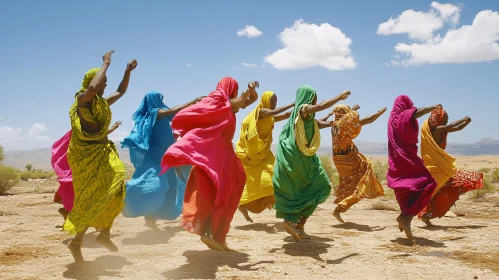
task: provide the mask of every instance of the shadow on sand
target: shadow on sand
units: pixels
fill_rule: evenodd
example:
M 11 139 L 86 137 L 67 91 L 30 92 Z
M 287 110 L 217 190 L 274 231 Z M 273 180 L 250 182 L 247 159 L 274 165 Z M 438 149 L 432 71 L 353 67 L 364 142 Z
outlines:
M 376 226 L 372 227 L 367 225 L 362 225 L 349 222 L 347 222 L 343 224 L 333 225 L 334 228 L 344 229 L 347 230 L 355 230 L 363 232 L 370 232 L 381 231 L 385 229 L 387 227 L 382 227 Z
M 487 227 L 487 226 L 482 225 L 478 225 L 458 226 L 444 226 L 438 225 L 432 224 L 434 225 L 427 226 L 417 227 L 425 230 L 434 231 L 442 230 L 440 231 L 456 230 L 475 229 L 479 229 Z
M 249 231 L 263 231 L 270 234 L 281 232 L 284 232 L 284 228 L 283 230 L 279 223 L 266 223 L 268 224 L 260 223 L 252 223 L 254 224 L 249 224 L 242 226 L 237 226 L 234 228 L 238 230 Z
M 178 226 L 173 227 L 168 227 L 162 230 L 160 229 L 152 229 L 138 233 L 136 236 L 129 238 L 124 238 L 121 243 L 123 245 L 150 245 L 167 244 L 171 238 L 175 236 L 176 233 L 182 231 L 182 227 Z
M 78 268 L 73 264 L 67 265 L 67 270 L 63 273 L 63 277 L 68 279 L 89 280 L 96 280 L 102 277 L 113 277 L 122 278 L 121 270 L 124 266 L 132 264 L 126 258 L 119 256 L 101 256 L 92 261 L 85 261 L 84 268 Z
M 447 247 L 443 242 L 435 241 L 420 237 L 415 237 L 415 245 L 426 247 L 440 248 L 444 248 Z M 398 237 L 397 239 L 391 240 L 389 240 L 393 243 L 396 243 L 405 246 L 410 247 L 414 246 L 414 243 L 410 240 L 406 238 Z
M 225 266 L 243 271 L 255 271 L 259 269 L 255 267 L 256 265 L 274 263 L 273 261 L 262 261 L 252 264 L 241 265 L 249 261 L 249 257 L 246 253 L 232 252 L 221 252 L 208 250 L 210 251 L 187 251 L 182 255 L 187 258 L 187 263 L 178 268 L 164 272 L 162 275 L 167 279 L 215 279 L 217 271 L 220 267 Z
M 104 248 L 103 246 L 98 243 L 97 243 L 96 239 L 99 233 L 100 232 L 88 230 L 90 231 L 84 236 L 82 244 L 82 248 Z M 61 242 L 65 245 L 68 245 L 72 238 L 68 238 Z M 116 237 L 121 235 L 115 234 L 111 234 L 111 237 L 110 235 L 111 240 Z

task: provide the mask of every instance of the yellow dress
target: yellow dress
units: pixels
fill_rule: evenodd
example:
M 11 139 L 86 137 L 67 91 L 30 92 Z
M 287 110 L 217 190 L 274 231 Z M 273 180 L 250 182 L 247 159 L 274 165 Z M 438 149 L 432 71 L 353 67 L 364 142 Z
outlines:
M 272 137 L 272 131 L 274 127 L 274 116 L 259 119 L 259 114 L 262 109 L 270 109 L 270 99 L 275 93 L 268 91 L 263 93 L 260 103 L 243 121 L 240 134 L 240 138 L 236 146 L 236 155 L 241 161 L 247 176 L 246 184 L 240 201 L 240 205 L 244 205 L 250 212 L 259 213 L 266 209 L 271 209 L 275 202 L 272 180 L 275 158 L 271 151 Z
M 64 225 L 64 231 L 74 235 L 88 227 L 111 228 L 114 220 L 121 211 L 124 205 L 125 191 L 124 177 L 125 173 L 125 166 L 119 158 L 114 143 L 110 141 L 105 144 L 94 144 L 88 142 L 102 139 L 106 137 L 112 116 L 110 108 L 106 100 L 100 96 L 95 96 L 92 102 L 92 110 L 78 106 L 77 100 L 70 108 L 70 115 L 72 130 L 72 136 L 67 155 L 72 172 L 75 197 L 74 206 Z M 101 130 L 97 133 L 89 133 L 82 130 L 78 110 L 83 118 L 88 122 L 100 124 Z

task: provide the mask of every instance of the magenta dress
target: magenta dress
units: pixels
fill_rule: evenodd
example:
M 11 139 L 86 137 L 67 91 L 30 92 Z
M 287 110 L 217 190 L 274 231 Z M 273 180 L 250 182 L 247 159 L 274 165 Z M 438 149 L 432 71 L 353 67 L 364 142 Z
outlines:
M 403 215 L 416 215 L 427 206 L 436 187 L 437 183 L 424 165 L 423 161 L 418 155 L 418 141 L 419 125 L 417 120 L 412 117 L 417 109 L 409 97 L 404 94 L 396 98 L 388 122 L 388 150 L 389 156 L 388 161 L 389 167 L 387 175 L 387 183 L 389 188 L 393 189 Z
M 68 148 L 71 138 L 72 131 L 70 130 L 61 138 L 54 143 L 52 147 L 52 152 L 51 163 L 54 171 L 57 176 L 57 179 L 60 185 L 54 197 L 54 202 L 61 203 L 68 212 L 72 212 L 74 197 L 74 192 L 72 180 L 72 172 L 68 163 L 67 154 Z

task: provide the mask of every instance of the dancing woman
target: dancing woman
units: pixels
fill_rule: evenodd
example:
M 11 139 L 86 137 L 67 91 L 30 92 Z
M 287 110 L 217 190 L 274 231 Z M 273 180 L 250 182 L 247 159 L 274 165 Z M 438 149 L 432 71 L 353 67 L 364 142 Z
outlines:
M 102 229 L 97 239 L 100 244 L 113 251 L 117 251 L 117 247 L 110 241 L 110 229 L 115 219 L 122 209 L 125 195 L 125 185 L 124 181 L 125 167 L 119 157 L 114 143 L 108 139 L 109 132 L 108 128 L 112 118 L 110 107 L 124 95 L 127 89 L 131 73 L 136 67 L 138 63 L 134 60 L 128 63 L 123 79 L 116 92 L 104 99 L 103 95 L 107 80 L 106 72 L 111 62 L 111 56 L 114 51 L 110 51 L 103 56 L 103 67 L 89 70 L 84 77 L 81 88 L 76 95 L 76 100 L 70 109 L 70 115 L 72 130 L 71 138 L 67 153 L 67 158 L 71 169 L 75 197 L 73 207 L 64 224 L 64 231 L 76 235 L 68 245 L 77 265 L 83 265 L 83 258 L 81 252 L 81 245 L 84 234 L 90 226 Z
M 316 153 L 320 144 L 320 129 L 330 127 L 330 123 L 315 119 L 315 113 L 329 108 L 339 101 L 344 100 L 349 96 L 351 92 L 345 92 L 336 97 L 317 104 L 317 97 L 316 90 L 309 86 L 302 86 L 297 91 L 296 95 L 295 106 L 288 121 L 280 134 L 274 170 L 273 181 L 276 203 L 275 202 L 276 217 L 284 219 L 282 226 L 297 241 L 303 238 L 309 238 L 304 229 L 306 221 L 313 213 L 319 204 L 323 203 L 330 196 L 331 185 L 328 177 Z
M 236 155 L 241 161 L 247 176 L 246 183 L 238 208 L 248 222 L 253 222 L 247 211 L 254 213 L 260 213 L 266 209 L 271 209 L 274 205 L 275 201 L 272 180 L 275 158 L 271 151 L 272 138 L 272 134 L 275 122 L 286 120 L 291 115 L 291 111 L 284 112 L 293 107 L 294 103 L 283 107 L 277 108 L 277 96 L 274 92 L 266 91 L 262 95 L 259 105 L 243 120 L 240 132 L 240 137 L 236 147 Z
M 384 195 L 383 187 L 375 177 L 372 169 L 370 160 L 360 153 L 353 141 L 360 133 L 363 126 L 374 122 L 386 111 L 385 107 L 376 113 L 360 120 L 357 110 L 361 108 L 357 104 L 352 108 L 346 105 L 340 104 L 335 106 L 334 111 L 321 120 L 326 121 L 330 116 L 334 115 L 335 119 L 331 127 L 333 151 L 333 160 L 339 175 L 339 184 L 336 190 L 334 203 L 338 205 L 334 210 L 333 215 L 339 222 L 345 223 L 340 214 L 345 212 L 352 206 L 364 198 L 372 199 Z
M 428 225 L 431 225 L 430 219 L 439 218 L 443 217 L 454 203 L 458 200 L 460 195 L 470 191 L 483 188 L 483 173 L 464 170 L 458 170 L 456 166 L 456 159 L 450 155 L 445 151 L 448 133 L 460 131 L 471 123 L 471 119 L 466 117 L 452 123 L 448 124 L 448 116 L 445 110 L 439 108 L 432 111 L 429 118 L 424 123 L 421 130 L 421 154 L 425 165 L 438 184 L 429 203 L 417 216 Z
M 388 121 L 388 162 L 389 166 L 387 174 L 387 186 L 393 189 L 397 200 L 401 210 L 401 214 L 397 218 L 400 231 L 404 231 L 407 237 L 412 240 L 414 240 L 411 229 L 411 222 L 414 216 L 418 214 L 428 203 L 433 193 L 437 186 L 437 183 L 425 166 L 422 159 L 418 155 L 418 141 L 419 125 L 417 119 L 429 113 L 433 110 L 441 107 L 441 105 L 423 108 L 418 108 L 414 106 L 412 101 L 407 95 L 400 95 L 396 99 Z
M 135 126 L 127 137 L 121 142 L 122 146 L 130 149 L 130 159 L 135 169 L 132 179 L 126 183 L 126 192 L 125 205 L 122 212 L 125 217 L 134 217 L 145 216 L 147 227 L 156 228 L 156 219 L 174 220 L 179 216 L 182 210 L 186 179 L 190 170 L 171 169 L 159 177 L 161 170 L 160 164 L 162 156 L 175 141 L 170 122 L 179 111 L 200 101 L 200 97 L 188 103 L 171 108 L 167 107 L 163 102 L 163 94 L 154 91 L 147 94 L 143 99 L 140 106 L 133 115 Z
M 226 242 L 226 236 L 229 231 L 231 222 L 239 204 L 246 180 L 246 176 L 240 161 L 236 156 L 232 142 L 236 127 L 236 113 L 240 108 L 244 108 L 256 101 L 258 96 L 255 90 L 259 82 L 250 83 L 247 89 L 238 97 L 238 84 L 234 79 L 226 77 L 219 82 L 215 90 L 200 102 L 181 111 L 173 118 L 172 128 L 180 134 L 181 139 L 168 148 L 161 162 L 162 172 L 167 172 L 170 168 L 186 165 L 192 166 L 186 187 L 182 217 L 182 225 L 187 231 L 200 235 L 202 240 L 210 249 L 222 251 L 231 251 Z

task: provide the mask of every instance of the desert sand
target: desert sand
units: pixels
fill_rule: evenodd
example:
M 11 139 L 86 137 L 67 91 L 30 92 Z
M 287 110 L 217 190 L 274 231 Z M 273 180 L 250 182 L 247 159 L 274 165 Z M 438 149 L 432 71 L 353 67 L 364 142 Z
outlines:
M 342 216 L 347 223 L 339 224 L 331 215 L 334 197 L 323 203 L 309 220 L 306 228 L 312 239 L 295 242 L 280 227 L 273 211 L 267 211 L 259 215 L 252 215 L 254 224 L 247 223 L 240 213 L 236 213 L 228 238 L 229 245 L 237 252 L 227 253 L 208 250 L 198 237 L 183 230 L 179 221 L 159 221 L 157 230 L 145 227 L 143 218 L 130 219 L 119 216 L 112 231 L 113 239 L 120 251 L 113 254 L 95 243 L 96 233 L 91 229 L 83 241 L 83 253 L 86 261 L 84 270 L 76 269 L 67 247 L 69 236 L 59 230 L 63 220 L 56 210 L 61 206 L 51 202 L 58 183 L 54 180 L 41 181 L 23 182 L 11 191 L 12 195 L 0 196 L 0 279 L 7 279 L 361 279 L 499 279 L 499 194 L 491 194 L 480 200 L 472 199 L 470 195 L 464 195 L 444 218 L 434 220 L 434 227 L 427 227 L 419 220 L 413 221 L 413 232 L 417 239 L 414 247 L 397 228 L 395 219 L 398 214 L 396 201 L 390 196 L 369 200 L 363 200 Z M 469 169 L 499 166 L 499 157 L 459 157 L 459 161 Z

